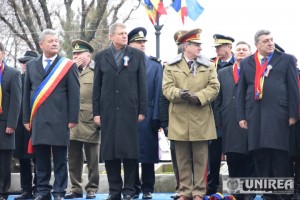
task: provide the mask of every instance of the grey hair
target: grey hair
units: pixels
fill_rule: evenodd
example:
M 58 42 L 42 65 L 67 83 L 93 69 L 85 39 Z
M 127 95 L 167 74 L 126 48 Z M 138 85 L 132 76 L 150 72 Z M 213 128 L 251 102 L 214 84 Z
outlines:
M 115 34 L 116 29 L 120 27 L 121 28 L 122 28 L 126 29 L 126 25 L 122 23 L 116 23 L 112 24 L 109 28 L 109 35 L 111 35 Z
M 179 44 L 178 47 L 178 51 L 177 52 L 178 54 L 183 53 L 184 49 L 184 44 Z
M 257 44 L 259 41 L 259 37 L 263 35 L 269 35 L 272 33 L 270 31 L 266 30 L 261 30 L 257 31 L 254 37 L 255 44 Z
M 40 43 L 43 39 L 44 41 L 45 36 L 48 35 L 54 35 L 58 36 L 58 34 L 55 30 L 51 29 L 45 29 L 40 33 L 39 37 L 39 41 Z

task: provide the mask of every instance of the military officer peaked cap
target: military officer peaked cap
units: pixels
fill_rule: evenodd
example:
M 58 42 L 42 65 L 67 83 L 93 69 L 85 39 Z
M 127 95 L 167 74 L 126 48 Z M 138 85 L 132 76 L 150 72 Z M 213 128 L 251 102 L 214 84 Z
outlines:
M 214 41 L 214 46 L 217 47 L 215 46 L 220 46 L 224 44 L 232 44 L 234 41 L 235 40 L 231 37 L 219 34 L 215 34 L 213 35 Z
M 94 48 L 87 42 L 83 40 L 79 39 L 75 39 L 77 40 L 73 40 L 72 43 L 73 53 L 84 52 L 88 52 L 92 53 L 94 52 Z
M 34 58 L 38 57 L 38 54 L 36 52 L 32 51 L 26 51 L 23 57 L 19 58 L 18 59 L 19 62 L 24 64 Z
M 203 42 L 200 39 L 200 33 L 203 31 L 200 29 L 194 29 L 190 31 L 188 31 L 184 34 L 181 35 L 178 39 L 178 44 L 182 44 L 186 42 L 189 42 L 201 44 Z
M 178 44 L 178 40 L 180 36 L 188 32 L 187 30 L 180 30 L 174 33 L 174 40 L 176 43 L 177 44 Z
M 141 27 L 138 27 L 132 30 L 128 33 L 128 44 L 133 42 L 140 41 L 147 41 L 146 37 L 147 33 L 147 30 L 145 28 Z

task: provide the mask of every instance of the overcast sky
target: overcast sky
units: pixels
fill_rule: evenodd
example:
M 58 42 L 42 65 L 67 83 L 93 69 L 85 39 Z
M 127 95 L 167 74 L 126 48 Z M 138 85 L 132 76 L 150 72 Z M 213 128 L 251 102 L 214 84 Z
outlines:
M 247 0 L 197 0 L 205 10 L 195 22 L 188 18 L 183 26 L 180 16 L 171 8 L 167 9 L 168 15 L 160 20 L 165 22 L 161 32 L 161 41 L 160 56 L 163 61 L 167 61 L 176 55 L 176 46 L 173 39 L 173 35 L 177 30 L 184 29 L 190 30 L 196 28 L 202 28 L 201 38 L 204 42 L 202 46 L 202 54 L 208 57 L 215 57 L 215 48 L 212 47 L 213 41 L 213 34 L 217 33 L 227 35 L 232 37 L 237 41 L 243 40 L 249 43 L 252 48 L 252 52 L 256 51 L 254 44 L 254 36 L 256 32 L 261 29 L 266 29 L 272 32 L 275 42 L 279 44 L 287 53 L 294 54 L 300 60 L 300 17 L 299 6 L 296 6 L 298 0 Z M 147 16 L 144 7 L 140 6 L 141 7 L 132 14 L 132 19 L 126 22 L 128 28 L 128 32 L 135 27 L 142 26 L 146 28 L 148 32 L 147 37 L 147 55 L 156 55 L 155 38 L 155 30 Z M 165 0 L 165 6 L 169 5 L 170 0 Z

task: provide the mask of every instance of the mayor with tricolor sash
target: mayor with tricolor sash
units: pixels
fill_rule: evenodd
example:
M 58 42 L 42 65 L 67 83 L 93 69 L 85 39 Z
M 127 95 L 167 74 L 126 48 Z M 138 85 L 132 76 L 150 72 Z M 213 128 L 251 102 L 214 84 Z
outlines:
M 25 80 L 23 105 L 23 119 L 25 128 L 31 132 L 31 138 L 28 151 L 35 152 L 37 176 L 37 195 L 34 200 L 51 200 L 51 190 L 55 200 L 59 200 L 63 199 L 68 180 L 67 161 L 67 146 L 70 144 L 69 137 L 70 128 L 75 127 L 78 122 L 79 104 L 80 93 L 79 92 L 79 83 L 76 62 L 58 55 L 59 47 L 59 41 L 57 33 L 53 30 L 49 29 L 45 29 L 39 36 L 39 44 L 43 52 L 42 56 L 32 60 L 27 63 L 27 71 L 25 76 Z M 53 157 L 55 182 L 50 186 L 51 170 L 51 156 Z

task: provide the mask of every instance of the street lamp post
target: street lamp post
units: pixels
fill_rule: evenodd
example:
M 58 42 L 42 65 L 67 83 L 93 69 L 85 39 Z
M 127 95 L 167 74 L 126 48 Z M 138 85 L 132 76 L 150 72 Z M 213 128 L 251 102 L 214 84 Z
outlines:
M 159 21 L 160 15 L 156 10 L 156 24 L 154 25 L 156 38 L 156 57 L 159 58 L 160 56 L 160 38 L 161 30 L 163 26 L 164 25 L 160 25 Z M 161 0 L 160 0 L 161 2 L 163 1 Z

